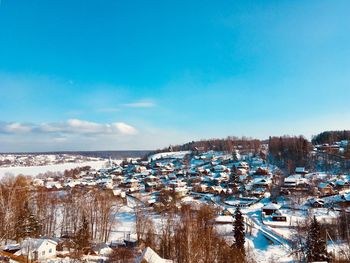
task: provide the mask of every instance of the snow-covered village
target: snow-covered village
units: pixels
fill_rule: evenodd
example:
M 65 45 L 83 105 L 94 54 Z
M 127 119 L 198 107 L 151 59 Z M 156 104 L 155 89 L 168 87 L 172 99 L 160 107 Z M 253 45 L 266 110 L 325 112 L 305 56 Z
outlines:
M 35 176 L 7 175 L 1 178 L 1 241 L 0 254 L 3 258 L 16 262 L 115 262 L 208 262 L 299 262 L 306 260 L 313 246 L 317 246 L 317 257 L 322 261 L 349 262 L 350 179 L 348 161 L 343 160 L 350 149 L 347 139 L 329 144 L 314 145 L 301 137 L 276 137 L 264 142 L 257 140 L 232 138 L 194 142 L 149 153 L 141 158 L 105 159 L 100 168 L 85 166 L 58 172 L 41 173 Z M 278 147 L 277 143 L 284 144 L 285 157 L 279 157 L 281 153 L 274 154 L 272 147 Z M 306 147 L 299 157 L 292 150 L 299 151 L 298 146 Z M 306 166 L 295 166 L 299 161 Z
M 27 263 L 350 263 L 350 0 L 262 0 L 223 0 L 217 1 L 195 0 L 102 0 L 0 0 L 0 262 Z

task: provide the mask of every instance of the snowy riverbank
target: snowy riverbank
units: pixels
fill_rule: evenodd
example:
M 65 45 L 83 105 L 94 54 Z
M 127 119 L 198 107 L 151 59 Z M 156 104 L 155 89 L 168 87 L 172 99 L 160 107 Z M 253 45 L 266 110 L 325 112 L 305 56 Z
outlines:
M 91 161 L 72 163 L 55 164 L 49 165 L 37 166 L 33 166 L 19 167 L 21 166 L 13 167 L 1 167 L 0 170 L 0 177 L 4 176 L 7 174 L 16 175 L 21 174 L 26 175 L 35 176 L 41 173 L 50 172 L 64 172 L 64 170 L 76 168 L 77 167 L 90 166 L 94 169 L 98 169 L 102 168 L 106 164 L 107 160 L 100 160 L 98 161 Z

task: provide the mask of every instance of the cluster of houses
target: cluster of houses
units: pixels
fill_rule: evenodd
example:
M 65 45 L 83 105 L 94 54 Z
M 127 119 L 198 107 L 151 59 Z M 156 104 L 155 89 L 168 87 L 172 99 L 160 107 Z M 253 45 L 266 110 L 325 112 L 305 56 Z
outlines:
M 55 238 L 26 238 L 20 243 L 7 245 L 0 247 L 0 262 L 57 262 L 57 258 L 63 260 L 58 262 L 66 262 L 64 259 L 70 257 L 66 257 L 70 251 L 65 245 L 64 240 Z M 109 244 L 102 243 L 91 246 L 87 254 L 93 259 L 92 262 L 105 262 L 113 252 L 113 248 L 116 248 L 120 245 L 111 243 Z M 155 251 L 148 247 L 142 251 L 142 254 L 135 259 L 135 263 L 161 263 L 159 262 L 170 263 L 174 261 L 161 258 Z
M 27 153 L 9 154 L 4 153 L 0 155 L 0 167 L 10 167 L 37 166 L 50 165 L 68 163 L 79 163 L 91 161 L 98 161 L 102 159 L 98 158 L 72 154 L 62 154 L 64 153 L 56 154 L 31 154 Z
M 332 144 L 326 144 L 316 145 L 315 148 L 316 151 L 331 153 L 335 154 L 344 153 L 345 150 L 348 146 L 349 141 L 347 140 L 340 140 L 342 141 L 335 142 Z
M 216 151 L 196 152 L 157 154 L 150 156 L 148 160 L 134 159 L 125 160 L 121 162 L 110 162 L 108 166 L 99 170 L 89 169 L 84 169 L 70 177 L 38 178 L 33 180 L 33 186 L 53 191 L 63 191 L 75 188 L 98 188 L 102 191 L 110 191 L 114 196 L 123 198 L 129 195 L 137 198 L 154 207 L 160 203 L 161 194 L 165 191 L 181 200 L 189 200 L 194 203 L 197 198 L 213 202 L 225 208 L 222 213 L 216 219 L 216 224 L 232 224 L 234 208 L 238 206 L 249 208 L 256 203 L 263 222 L 272 221 L 288 226 L 291 217 L 281 211 L 288 209 L 283 203 L 273 202 L 269 199 L 272 187 L 281 181 L 281 196 L 286 198 L 304 193 L 308 199 L 307 205 L 314 208 L 323 208 L 329 204 L 340 203 L 350 207 L 350 175 L 332 175 L 320 173 L 311 173 L 303 167 L 296 167 L 294 174 L 284 177 L 282 181 L 277 180 L 273 170 L 277 167 L 266 164 L 262 158 L 248 154 L 244 155 L 237 152 L 230 154 Z M 65 250 L 61 240 L 41 238 L 42 239 L 26 239 L 20 244 L 3 248 L 0 252 L 9 253 L 39 261 L 57 257 L 57 250 Z M 108 244 L 92 246 L 92 253 L 98 255 L 109 254 L 112 248 L 120 246 L 122 244 Z M 143 251 L 141 262 L 151 262 L 150 257 L 158 258 L 151 249 Z M 122 245 L 133 247 L 135 244 L 126 240 Z
M 345 191 L 350 190 L 350 175 L 339 175 L 319 173 L 310 173 L 303 167 L 297 167 L 294 174 L 289 176 L 284 179 L 284 183 L 281 189 L 281 194 L 289 194 L 297 192 L 304 192 L 309 194 L 311 193 L 319 197 L 323 197 L 332 195 L 336 195 Z
M 175 155 L 169 155 L 159 158 L 151 158 L 147 161 L 137 160 L 124 161 L 118 164 L 111 163 L 110 167 L 97 170 L 85 170 L 72 178 L 62 177 L 54 178 L 34 179 L 33 184 L 38 187 L 43 187 L 49 190 L 60 190 L 69 189 L 77 187 L 97 187 L 107 190 L 112 190 L 114 195 L 123 197 L 127 194 L 134 194 L 139 193 L 144 194 L 158 192 L 162 190 L 168 191 L 181 198 L 194 193 L 221 195 L 231 195 L 252 196 L 260 198 L 264 196 L 270 189 L 273 181 L 273 175 L 265 164 L 263 160 L 257 157 L 247 156 L 240 156 L 240 160 L 234 160 L 232 155 L 219 152 L 210 151 L 196 154 L 189 154 L 180 158 Z

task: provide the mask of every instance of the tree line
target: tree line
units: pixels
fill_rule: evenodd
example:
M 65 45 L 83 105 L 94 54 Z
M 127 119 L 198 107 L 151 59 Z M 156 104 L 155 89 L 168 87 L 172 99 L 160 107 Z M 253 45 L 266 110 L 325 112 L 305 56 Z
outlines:
M 204 205 L 197 207 L 186 204 L 175 210 L 169 210 L 165 213 L 161 213 L 161 224 L 156 227 L 144 208 L 139 207 L 136 211 L 136 230 L 139 244 L 145 247 L 150 247 L 162 257 L 167 259 L 171 259 L 177 263 L 212 263 L 210 262 L 224 263 L 249 262 L 244 246 L 245 240 L 245 232 L 244 228 L 243 217 L 239 209 L 236 210 L 235 217 L 231 239 L 233 242 L 226 239 L 219 234 L 215 227 L 215 219 L 218 214 L 218 210 L 208 205 Z M 122 262 L 117 260 L 117 254 L 113 262 Z
M 82 249 L 85 245 L 93 240 L 103 242 L 107 242 L 112 229 L 116 223 L 115 216 L 122 203 L 113 197 L 111 192 L 103 191 L 96 189 L 74 189 L 62 191 L 48 191 L 43 188 L 34 188 L 31 184 L 31 178 L 23 176 L 8 176 L 0 179 L 0 242 L 6 243 L 11 240 L 20 241 L 28 237 L 36 238 L 42 236 L 54 237 L 61 236 L 65 237 L 71 240 L 75 249 Z
M 269 153 L 268 157 L 270 162 L 280 167 L 286 169 L 290 173 L 294 172 L 295 167 L 300 166 L 307 167 L 309 164 L 309 156 L 312 146 L 309 141 L 302 136 L 297 137 L 285 136 L 279 137 L 270 137 L 268 141 Z
M 332 144 L 339 141 L 344 140 L 350 140 L 350 130 L 344 130 L 342 131 L 325 131 L 318 134 L 314 136 L 313 137 L 311 142 L 315 145 L 326 144 Z

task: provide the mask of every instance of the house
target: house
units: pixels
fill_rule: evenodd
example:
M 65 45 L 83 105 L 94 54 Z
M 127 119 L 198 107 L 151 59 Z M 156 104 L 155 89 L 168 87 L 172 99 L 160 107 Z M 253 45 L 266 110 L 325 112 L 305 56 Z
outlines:
M 249 193 L 250 195 L 258 198 L 262 198 L 265 195 L 266 189 L 262 187 L 254 187 Z
M 308 173 L 308 171 L 304 168 L 306 167 L 296 167 L 295 169 L 295 173 L 298 174 L 304 175 Z
M 335 183 L 337 189 L 339 190 L 343 190 L 348 189 L 350 188 L 350 184 L 349 181 L 341 180 L 337 180 Z
M 242 169 L 249 170 L 249 164 L 246 162 L 240 162 L 236 165 L 235 165 L 237 169 Z
M 14 254 L 21 249 L 20 244 L 16 244 L 18 243 L 14 244 L 10 244 L 3 247 L 1 247 L 0 251 L 3 251 L 9 253 Z
M 58 243 L 52 240 L 43 238 L 39 239 L 38 239 L 29 238 L 24 240 L 21 244 L 21 248 L 17 253 L 16 251 L 15 255 L 20 255 L 28 257 L 30 260 L 41 261 L 52 258 L 56 258 L 56 248 Z
M 266 168 L 258 167 L 258 169 L 252 174 L 255 175 L 268 175 L 270 174 L 268 168 Z
M 92 249 L 96 255 L 101 255 L 106 256 L 110 255 L 113 251 L 113 249 L 105 243 L 101 243 L 94 245 L 92 248 Z
M 233 215 L 220 215 L 215 218 L 215 223 L 218 224 L 228 224 L 232 225 L 234 221 L 233 217 L 231 216 Z
M 161 258 L 156 252 L 149 247 L 147 247 L 139 258 L 137 258 L 135 262 L 138 263 L 173 263 L 173 261 L 171 260 Z
M 220 194 L 224 189 L 220 186 L 211 186 L 210 185 L 209 190 L 208 192 L 212 194 Z
M 255 178 L 252 183 L 253 184 L 253 188 L 263 188 L 268 189 L 272 183 L 271 179 L 264 177 L 262 178 Z
M 290 189 L 291 188 L 296 188 L 301 186 L 304 187 L 309 185 L 309 181 L 300 174 L 294 174 L 289 176 L 284 179 L 284 183 L 283 187 L 286 188 Z
M 216 172 L 230 172 L 230 169 L 223 165 L 217 165 L 213 167 L 213 170 Z
M 272 215 L 276 213 L 278 213 L 278 211 L 281 207 L 281 205 L 275 203 L 271 203 L 266 205 L 262 208 L 262 212 L 266 214 L 264 215 Z
M 350 203 L 350 193 L 345 194 L 341 195 L 341 199 L 345 201 L 343 202 Z
M 315 200 L 311 200 L 310 203 L 312 207 L 316 208 L 320 208 L 324 207 L 325 201 L 322 199 L 313 199 Z
M 247 170 L 243 168 L 237 168 L 236 170 L 236 174 L 239 175 L 246 175 L 247 174 Z
M 128 190 L 128 192 L 133 192 L 139 190 L 139 181 L 137 179 L 131 178 L 129 179 L 127 179 L 124 184 L 125 186 Z
M 320 191 L 321 195 L 330 195 L 334 194 L 335 190 L 334 192 L 333 186 L 329 183 L 320 183 L 318 186 L 318 190 Z
M 200 184 L 195 186 L 194 185 L 193 189 L 195 192 L 199 192 L 203 193 L 207 192 L 208 186 L 204 184 Z
M 157 188 L 159 184 L 156 182 L 152 181 L 148 181 L 144 183 L 145 187 L 145 191 L 147 192 L 151 192 L 155 190 L 157 189 L 155 188 Z
M 181 187 L 177 187 L 174 189 L 173 189 L 169 191 L 175 193 L 175 195 L 179 198 L 183 197 L 187 195 L 188 191 L 187 187 L 183 187 L 185 186 Z
M 34 185 L 32 186 L 40 187 L 38 186 L 43 187 L 45 184 L 44 180 L 36 178 L 35 178 L 32 183 Z
M 48 181 L 50 182 L 46 182 L 45 186 L 47 189 L 58 190 L 63 188 L 60 182 L 52 181 Z

